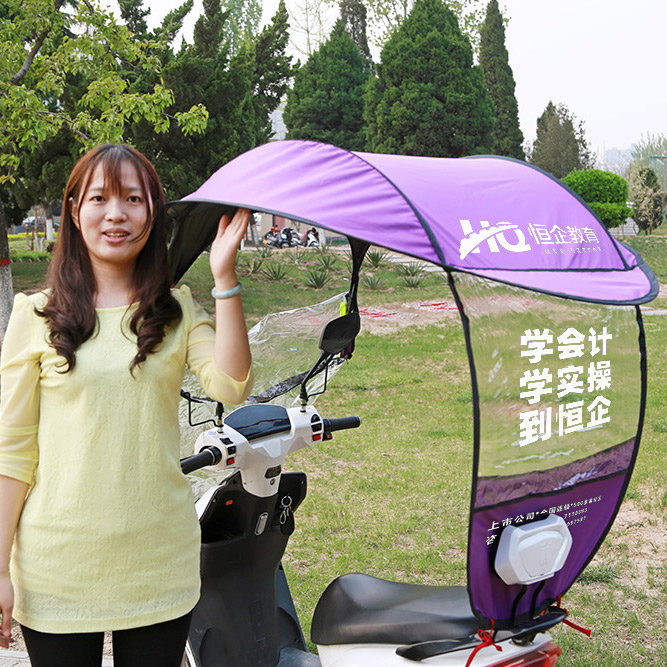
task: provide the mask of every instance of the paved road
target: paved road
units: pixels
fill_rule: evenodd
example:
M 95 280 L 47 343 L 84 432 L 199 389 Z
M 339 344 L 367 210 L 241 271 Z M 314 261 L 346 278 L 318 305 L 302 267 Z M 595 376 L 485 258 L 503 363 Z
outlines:
M 30 663 L 27 653 L 20 651 L 0 650 L 0 667 L 29 667 Z M 103 667 L 113 667 L 113 661 L 110 659 L 103 659 Z

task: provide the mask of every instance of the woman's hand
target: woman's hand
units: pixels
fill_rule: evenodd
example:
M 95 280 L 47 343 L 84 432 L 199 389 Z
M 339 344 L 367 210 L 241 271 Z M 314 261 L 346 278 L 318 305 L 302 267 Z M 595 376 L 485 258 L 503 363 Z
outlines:
M 216 283 L 216 289 L 224 290 L 233 288 L 236 284 L 235 261 L 238 248 L 245 235 L 250 216 L 250 210 L 243 208 L 238 208 L 231 221 L 228 215 L 224 215 L 220 218 L 217 234 L 211 246 L 210 255 L 210 268 Z
M 0 634 L 0 647 L 8 648 L 12 639 L 11 634 L 12 616 L 14 600 L 14 593 L 12 584 L 8 573 L 0 574 L 0 613 L 2 616 L 2 622 Z

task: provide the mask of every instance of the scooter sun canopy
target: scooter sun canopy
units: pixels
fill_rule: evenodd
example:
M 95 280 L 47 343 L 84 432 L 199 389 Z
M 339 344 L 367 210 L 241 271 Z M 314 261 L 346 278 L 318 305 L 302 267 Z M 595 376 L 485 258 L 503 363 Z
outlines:
M 496 628 L 517 626 L 537 616 L 569 588 L 597 550 L 613 522 L 630 479 L 641 436 L 646 392 L 645 344 L 639 305 L 655 298 L 659 289 L 654 275 L 638 254 L 612 237 L 590 208 L 559 180 L 524 162 L 493 156 L 452 159 L 351 152 L 316 142 L 279 140 L 246 152 L 220 168 L 196 192 L 168 205 L 173 227 L 169 257 L 175 282 L 212 239 L 221 213 L 241 206 L 318 226 L 369 244 L 374 244 L 443 267 L 458 305 L 465 331 L 473 385 L 474 453 L 468 548 L 468 589 L 472 608 L 480 618 L 494 621 Z

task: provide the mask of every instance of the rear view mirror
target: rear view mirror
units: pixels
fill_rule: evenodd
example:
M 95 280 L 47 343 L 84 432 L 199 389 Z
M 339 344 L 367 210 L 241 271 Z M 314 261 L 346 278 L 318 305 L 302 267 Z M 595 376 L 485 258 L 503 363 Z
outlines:
M 319 348 L 322 352 L 333 355 L 338 354 L 344 350 L 354 341 L 360 330 L 360 318 L 359 313 L 355 312 L 344 315 L 329 322 L 325 327 L 322 333 L 319 344 Z

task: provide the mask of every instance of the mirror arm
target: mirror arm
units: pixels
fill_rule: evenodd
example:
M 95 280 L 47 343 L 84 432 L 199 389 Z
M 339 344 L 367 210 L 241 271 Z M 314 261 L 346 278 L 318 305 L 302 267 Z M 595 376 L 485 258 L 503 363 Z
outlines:
M 307 391 L 307 383 L 311 378 L 322 370 L 321 365 L 325 361 L 324 368 L 327 368 L 330 359 L 334 356 L 323 351 L 319 359 L 313 366 L 304 379 L 301 385 L 300 396 L 300 400 L 304 406 L 307 402 L 309 397 Z

